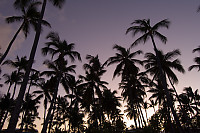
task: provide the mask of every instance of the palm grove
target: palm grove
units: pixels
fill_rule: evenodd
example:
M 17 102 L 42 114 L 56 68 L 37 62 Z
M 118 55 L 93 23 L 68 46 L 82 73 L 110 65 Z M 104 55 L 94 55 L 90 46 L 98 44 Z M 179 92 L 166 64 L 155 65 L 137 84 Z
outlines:
M 75 50 L 75 44 L 62 40 L 57 32 L 51 32 L 47 35 L 45 44 L 41 51 L 45 58 L 43 63 L 46 67 L 46 71 L 41 71 L 33 68 L 34 59 L 41 32 L 44 26 L 51 27 L 49 22 L 43 20 L 47 3 L 51 3 L 56 7 L 61 8 L 66 0 L 45 0 L 41 1 L 33 0 L 15 0 L 13 6 L 22 14 L 18 16 L 12 16 L 5 19 L 7 23 L 21 22 L 21 26 L 17 30 L 9 44 L 7 50 L 1 56 L 0 61 L 0 65 L 12 67 L 12 73 L 2 73 L 2 80 L 6 85 L 1 85 L 5 90 L 8 86 L 6 93 L 1 96 L 0 103 L 0 130 L 6 128 L 8 133 L 14 133 L 17 126 L 22 131 L 28 131 L 37 129 L 36 120 L 39 118 L 42 126 L 42 133 L 50 132 L 99 132 L 103 133 L 118 132 L 125 132 L 126 126 L 123 117 L 123 112 L 121 108 L 121 100 L 126 104 L 124 112 L 129 119 L 135 120 L 131 127 L 137 131 L 159 132 L 163 130 L 167 132 L 194 132 L 200 125 L 199 105 L 200 97 L 197 89 L 195 92 L 191 87 L 185 87 L 180 95 L 176 91 L 176 84 L 178 84 L 178 78 L 174 72 L 184 73 L 185 71 L 178 58 L 181 54 L 178 49 L 165 53 L 157 48 L 157 44 L 155 38 L 160 39 L 162 43 L 167 43 L 167 37 L 158 31 L 161 28 L 168 28 L 170 23 L 167 19 L 160 21 L 152 26 L 149 19 L 136 20 L 132 23 L 131 27 L 127 29 L 126 34 L 139 35 L 139 38 L 134 38 L 134 41 L 129 48 L 125 48 L 119 45 L 114 45 L 113 50 L 117 53 L 107 59 L 104 63 L 100 62 L 98 55 L 86 55 L 87 62 L 83 66 L 85 74 L 81 75 L 77 74 L 75 62 L 81 61 L 81 56 L 79 52 Z M 31 29 L 35 32 L 35 37 L 29 58 L 25 56 L 21 57 L 17 56 L 15 60 L 5 59 L 8 53 L 19 33 L 23 32 L 26 38 L 29 34 Z M 121 97 L 116 96 L 117 90 L 113 91 L 107 87 L 108 83 L 101 78 L 106 72 L 106 68 L 110 66 L 115 66 L 113 78 L 120 77 L 119 89 L 121 90 Z M 134 47 L 142 43 L 146 43 L 147 41 L 151 41 L 153 48 L 151 53 L 144 53 L 144 61 L 137 58 L 138 55 L 143 54 L 142 50 L 135 51 Z M 194 59 L 195 64 L 189 67 L 189 71 L 195 68 L 200 69 L 200 56 Z M 154 108 L 154 113 L 149 119 L 147 109 Z M 57 95 L 60 89 L 64 89 L 66 93 L 64 96 Z M 199 52 L 200 46 L 192 51 Z M 150 98 L 146 100 L 147 92 L 150 94 Z M 39 111 L 39 107 L 43 107 L 43 112 Z M 41 112 L 43 117 L 38 117 Z M 139 70 L 144 67 L 144 71 Z M 5 127 L 7 121 L 8 127 Z M 41 7 L 41 11 L 37 10 Z

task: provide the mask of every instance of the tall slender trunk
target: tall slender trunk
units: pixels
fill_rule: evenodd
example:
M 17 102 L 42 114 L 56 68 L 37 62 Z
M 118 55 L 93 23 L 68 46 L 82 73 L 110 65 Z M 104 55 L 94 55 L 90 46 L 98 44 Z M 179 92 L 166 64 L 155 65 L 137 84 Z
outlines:
M 173 105 L 173 103 L 168 90 L 167 87 L 166 78 L 163 72 L 160 59 L 158 54 L 158 50 L 157 50 L 153 36 L 151 34 L 151 37 L 154 49 L 156 54 L 157 60 L 157 64 L 159 68 L 160 73 L 160 77 L 162 84 L 164 88 L 165 94 L 167 98 L 167 104 L 170 108 L 172 112 L 174 118 L 176 122 L 178 129 L 180 133 L 185 133 L 185 132 L 181 126 L 180 122 L 177 115 Z
M 138 115 L 138 119 L 137 119 L 139 124 L 139 128 L 142 128 L 143 127 L 142 124 L 140 115 L 138 110 L 137 108 Z
M 15 83 L 12 96 L 11 99 L 13 99 L 15 95 L 17 84 L 18 83 Z
M 45 95 L 44 104 L 44 119 L 43 124 L 44 124 L 46 117 L 47 104 L 47 100 L 46 102 L 47 99 Z
M 44 14 L 47 0 L 43 0 L 43 3 L 41 11 L 41 15 L 38 22 L 36 33 L 33 45 L 31 51 L 28 63 L 24 77 L 23 82 L 22 84 L 17 98 L 15 107 L 13 111 L 12 112 L 10 120 L 8 127 L 7 133 L 15 133 L 15 129 L 18 121 L 18 118 L 23 101 L 24 96 L 26 89 L 26 88 L 28 81 L 29 77 L 28 79 L 32 66 L 32 63 L 33 65 L 35 55 L 39 40 L 41 31 L 41 24 Z
M 7 91 L 7 96 L 10 91 L 12 85 L 11 82 Z
M 148 124 L 148 119 L 147 110 L 145 108 L 146 118 Z
M 136 114 L 134 113 L 134 122 L 135 122 L 135 127 L 136 127 L 136 130 L 138 128 L 138 124 L 137 125 Z M 135 111 L 134 111 L 135 112 Z
M 61 74 L 59 74 L 57 79 L 56 83 L 55 87 L 56 85 L 53 96 L 49 109 L 44 123 L 43 126 L 41 133 L 46 133 L 47 127 L 48 127 L 48 123 L 52 115 L 52 113 L 51 113 L 54 106 L 54 104 L 57 98 L 58 89 L 60 80 L 61 78 Z
M 5 52 L 0 59 L 0 63 L 1 65 L 3 61 L 7 55 L 11 48 L 13 44 L 19 33 L 23 27 L 24 26 L 24 22 L 23 22 L 13 37 L 8 46 Z

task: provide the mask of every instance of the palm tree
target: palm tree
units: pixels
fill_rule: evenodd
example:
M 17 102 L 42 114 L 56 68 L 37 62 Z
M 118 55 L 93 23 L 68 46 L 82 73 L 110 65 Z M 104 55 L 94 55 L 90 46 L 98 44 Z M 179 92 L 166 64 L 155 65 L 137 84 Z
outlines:
M 175 56 L 180 55 L 180 51 L 177 49 L 175 50 L 174 50 L 165 54 L 164 55 L 162 51 L 158 51 L 158 55 L 161 63 L 161 68 L 162 66 L 163 71 L 167 76 L 169 80 L 171 85 L 173 86 L 174 82 L 176 84 L 178 83 L 178 79 L 176 75 L 175 74 L 172 69 L 177 70 L 179 72 L 184 73 L 185 71 L 182 65 L 181 64 L 179 59 L 172 60 Z M 150 73 L 152 76 L 153 74 L 153 80 L 155 79 L 159 79 L 160 75 L 159 69 L 157 65 L 157 56 L 152 53 L 146 53 L 145 56 L 146 60 L 144 61 L 146 70 L 145 72 Z
M 102 101 L 103 105 L 102 103 L 102 108 L 105 113 L 106 115 L 107 113 L 107 116 L 108 120 L 114 117 L 114 116 L 118 110 L 118 109 L 116 108 L 121 107 L 120 101 L 121 99 L 121 97 L 114 96 L 117 94 L 117 91 L 113 91 L 113 92 L 109 89 L 104 89 L 102 96 Z
M 131 53 L 130 48 L 127 49 L 123 47 L 118 45 L 114 45 L 113 49 L 116 49 L 117 51 L 117 53 L 115 53 L 115 56 L 111 57 L 107 60 L 107 66 L 114 64 L 119 64 L 116 67 L 115 72 L 114 70 L 113 79 L 115 76 L 119 76 L 122 75 L 122 80 L 124 76 L 128 73 L 138 73 L 139 70 L 138 67 L 135 66 L 135 63 L 137 63 L 141 64 L 142 62 L 140 60 L 133 58 L 137 55 L 141 54 L 143 52 L 140 50 L 136 50 L 138 51 L 132 52 Z
M 40 71 L 32 69 L 34 70 L 31 71 L 30 80 L 29 78 L 30 82 L 29 80 L 29 85 L 27 93 L 29 94 L 30 92 L 31 86 L 39 86 L 39 84 L 44 82 L 44 78 L 41 78 L 40 75 Z
M 21 59 L 18 55 L 13 62 L 13 60 L 7 60 L 2 64 L 4 65 L 8 65 L 13 68 L 16 69 L 17 69 L 18 72 L 23 72 L 24 73 L 28 63 L 27 57 L 25 56 L 21 57 Z
M 152 83 L 152 85 L 148 91 L 146 91 L 152 93 L 152 95 L 148 98 L 151 100 L 155 99 L 154 104 L 154 105 L 158 104 L 159 106 L 163 105 L 163 104 L 166 100 L 165 92 L 164 91 L 163 87 L 161 83 L 161 81 L 157 80 L 157 83 Z M 174 96 L 173 92 L 174 94 L 174 90 L 172 89 L 168 89 L 170 93 L 170 96 L 172 97 Z
M 48 111 L 48 114 L 47 114 L 45 122 L 43 126 L 42 133 L 46 132 L 47 126 L 52 114 L 51 112 L 53 108 L 53 106 L 57 97 L 58 89 L 60 81 L 64 87 L 64 88 L 68 88 L 68 80 L 74 76 L 68 73 L 72 72 L 70 73 L 75 73 L 74 67 L 75 68 L 76 66 L 75 65 L 67 66 L 67 61 L 64 61 L 64 59 L 59 59 L 53 62 L 48 60 L 47 60 L 43 63 L 46 64 L 48 67 L 49 68 L 53 70 L 49 71 L 45 71 L 41 73 L 43 75 L 52 76 L 56 77 L 56 81 L 52 100 L 51 99 L 51 104 Z
M 27 92 L 25 99 L 21 110 L 23 110 L 21 111 L 26 113 L 23 113 L 22 118 L 22 122 L 20 123 L 21 127 L 21 130 L 25 129 L 23 130 L 28 131 L 28 129 L 33 129 L 37 126 L 34 124 L 34 120 L 35 122 L 36 118 L 40 118 L 39 116 L 38 107 L 39 109 L 40 100 L 42 96 L 37 97 L 36 98 L 34 94 L 28 94 Z
M 200 70 L 200 57 L 196 57 L 195 56 L 194 61 L 196 64 L 189 67 L 188 70 L 190 71 L 195 68 L 199 70 L 198 71 Z M 199 48 L 193 49 L 192 53 L 193 51 L 193 53 L 196 52 L 200 52 L 200 46 L 197 47 Z
M 4 65 L 8 65 L 13 68 L 16 69 L 12 74 L 13 78 L 14 81 L 15 79 L 14 91 L 12 97 L 13 98 L 14 98 L 16 87 L 16 85 L 22 82 L 22 80 L 21 82 L 23 75 L 24 77 L 24 73 L 28 63 L 28 61 L 26 57 L 26 56 L 21 57 L 21 58 L 17 56 L 15 60 L 14 61 L 12 60 L 7 60 L 2 64 Z
M 44 108 L 44 118 L 43 116 L 44 122 L 46 118 L 47 106 L 48 102 L 51 101 L 51 94 L 53 93 L 54 89 L 54 85 L 56 81 L 55 81 L 56 79 L 52 77 L 52 78 L 49 79 L 51 80 L 44 81 L 38 84 L 38 85 L 40 89 L 41 90 L 37 90 L 32 93 L 37 94 L 38 94 L 38 97 L 44 97 L 44 102 L 43 100 Z
M 20 111 L 20 107 L 22 106 L 23 98 L 25 93 L 29 75 L 34 61 L 35 55 L 37 48 L 40 36 L 41 31 L 41 27 L 44 14 L 47 2 L 47 0 L 43 0 L 42 8 L 40 13 L 40 17 L 39 17 L 37 25 L 36 30 L 35 38 L 33 43 L 29 58 L 29 61 L 27 66 L 25 75 L 23 81 L 23 82 L 20 89 L 16 103 L 16 105 L 12 114 L 11 117 L 8 127 L 8 131 L 6 132 L 13 133 L 14 133 L 17 124 L 18 118 Z M 65 0 L 50 0 L 50 2 L 52 2 L 54 6 L 61 8 Z
M 98 55 L 96 56 L 87 55 L 86 58 L 87 60 L 88 58 L 89 62 L 88 64 L 84 64 L 83 66 L 86 72 L 85 71 L 86 76 L 81 76 L 83 75 L 78 76 L 83 80 L 82 86 L 84 87 L 83 95 L 82 100 L 83 98 L 82 105 L 86 110 L 86 112 L 94 113 L 94 119 L 96 119 L 92 122 L 96 123 L 96 129 L 98 125 L 97 121 L 97 118 L 99 118 L 100 122 L 100 127 L 101 129 L 102 111 L 100 106 L 102 105 L 102 93 L 101 88 L 107 88 L 106 85 L 109 84 L 105 81 L 102 81 L 101 78 L 106 71 L 104 67 L 105 67 L 105 64 L 101 64 L 101 63 L 99 60 Z M 95 98 L 95 91 L 96 93 L 98 98 Z M 98 109 L 99 111 L 100 114 L 97 114 L 97 113 Z M 93 109 L 93 112 L 91 112 L 91 109 Z M 95 102 L 97 101 L 98 103 Z M 100 117 L 97 117 L 98 116 Z
M 0 119 L 1 117 L 0 126 L 0 131 L 1 131 L 3 127 L 6 120 L 7 118 L 8 120 L 8 113 L 10 113 L 11 112 L 14 105 L 14 101 L 11 97 L 9 92 L 8 94 L 3 96 L 0 100 Z
M 158 54 L 164 74 L 166 74 L 171 85 L 174 90 L 175 94 L 176 97 L 180 105 L 180 108 L 182 108 L 181 102 L 180 102 L 178 93 L 177 92 L 174 86 L 174 84 L 176 84 L 178 83 L 178 79 L 173 70 L 177 70 L 179 72 L 184 73 L 185 71 L 179 59 L 172 59 L 175 57 L 182 54 L 180 52 L 177 48 L 176 50 L 175 50 L 168 52 L 165 54 L 160 50 L 159 49 Z M 158 80 L 160 76 L 159 67 L 158 69 L 157 62 L 158 62 L 157 59 L 156 55 L 155 55 L 152 53 L 146 53 L 145 56 L 146 60 L 144 61 L 146 70 L 146 72 L 149 72 L 151 76 L 152 74 L 153 76 L 153 78 L 152 83 L 154 79 Z M 185 118 L 187 118 L 186 114 L 185 114 Z M 183 112 L 184 115 L 185 112 Z
M 180 124 L 180 122 L 178 118 L 175 110 L 174 109 L 172 102 L 172 100 L 168 91 L 167 87 L 166 78 L 163 72 L 160 59 L 159 60 L 158 50 L 155 43 L 154 37 L 158 37 L 163 43 L 166 43 L 167 39 L 165 36 L 158 32 L 159 29 L 162 28 L 168 28 L 170 23 L 167 19 L 165 19 L 157 23 L 153 26 L 151 26 L 150 21 L 150 19 L 144 19 L 142 20 L 136 20 L 131 24 L 135 26 L 133 26 L 127 29 L 126 34 L 130 32 L 133 32 L 133 36 L 134 36 L 139 33 L 142 33 L 142 36 L 135 40 L 132 46 L 134 46 L 143 41 L 144 43 L 148 40 L 151 39 L 156 56 L 158 61 L 157 64 L 158 67 L 160 72 L 160 78 L 162 82 L 163 86 L 165 90 L 165 93 L 167 97 L 167 103 L 171 110 L 177 125 L 179 132 L 184 132 Z
M 17 71 L 12 72 L 9 76 L 9 74 L 4 74 L 3 77 L 5 78 L 5 82 L 3 83 L 8 84 L 9 84 L 9 85 L 7 92 L 7 96 L 9 93 L 11 88 L 14 83 L 15 78 L 16 79 L 15 75 L 16 76 L 15 72 Z
M 48 74 L 48 76 L 52 75 L 52 74 L 57 77 L 57 81 L 58 83 L 56 89 L 58 86 L 60 81 L 64 86 L 64 88 L 68 89 L 68 80 L 72 78 L 73 76 L 67 73 L 70 72 L 74 72 L 75 65 L 72 65 L 68 67 L 65 65 L 67 65 L 67 61 L 65 58 L 65 57 L 69 57 L 74 62 L 77 57 L 80 61 L 81 59 L 80 54 L 76 51 L 74 51 L 74 45 L 76 45 L 72 43 L 68 44 L 64 39 L 64 41 L 60 40 L 59 34 L 55 32 L 51 32 L 47 35 L 47 39 L 50 39 L 50 42 L 47 42 L 46 45 L 42 50 L 43 55 L 51 54 L 53 59 L 56 54 L 58 57 L 54 62 L 48 61 L 43 62 L 51 69 L 53 69 L 53 71 L 43 72 L 43 74 Z M 42 132 L 44 132 L 46 131 L 45 127 L 46 129 L 48 123 L 46 123 L 46 126 L 43 126 L 43 128 Z M 55 100 L 57 96 L 57 91 L 55 88 L 55 97 L 51 100 Z M 46 119 L 48 120 L 50 117 L 51 111 L 49 111 L 49 112 Z M 48 115 L 49 113 L 49 117 Z
M 19 72 L 19 73 L 16 71 L 15 71 L 11 73 L 12 79 L 11 80 L 13 81 L 10 81 L 14 83 L 13 93 L 11 97 L 13 99 L 14 98 L 17 86 L 17 85 L 21 83 L 21 80 L 23 76 L 23 73 Z M 7 74 L 6 73 L 6 75 L 7 75 Z M 4 74 L 4 76 L 5 76 L 5 75 Z M 9 93 L 9 90 L 8 91 Z
M 47 36 L 46 38 L 50 40 L 50 41 L 45 43 L 46 46 L 43 48 L 42 49 L 42 54 L 46 56 L 47 54 L 51 54 L 52 56 L 52 60 L 55 55 L 56 55 L 64 57 L 69 57 L 73 63 L 74 60 L 75 61 L 76 58 L 81 61 L 81 59 L 80 54 L 76 51 L 74 51 L 75 45 L 76 44 L 72 43 L 68 44 L 66 40 L 61 40 L 58 33 L 54 32 L 50 32 Z
M 21 26 L 19 28 L 10 42 L 5 52 L 1 57 L 0 59 L 0 63 L 1 65 L 4 59 L 5 59 L 13 44 L 15 40 L 20 32 L 21 31 L 23 31 L 26 39 L 30 31 L 30 27 L 33 26 L 36 31 L 37 27 L 36 29 L 38 21 L 40 14 L 37 10 L 37 8 L 41 3 L 37 1 L 32 2 L 28 2 L 28 0 L 24 4 L 19 7 L 22 14 L 21 16 L 14 16 L 8 17 L 7 16 L 6 21 L 9 25 L 9 23 L 18 22 L 22 22 Z M 42 21 L 42 25 L 44 25 L 50 27 L 50 25 L 47 21 L 43 20 Z M 17 6 L 16 8 L 18 8 Z
M 162 85 L 160 80 L 157 80 L 157 84 L 155 83 L 151 83 L 151 88 L 147 91 L 153 94 L 149 97 L 150 100 L 155 99 L 155 104 L 157 104 L 158 102 L 159 106 L 159 110 L 155 113 L 159 112 L 162 116 L 161 117 L 165 120 L 165 124 L 167 120 L 167 125 L 170 125 L 171 127 L 171 131 L 172 133 L 174 129 L 173 128 L 171 123 L 171 119 L 169 109 L 167 105 L 166 107 L 167 102 L 165 101 L 167 101 L 165 93 L 163 86 L 164 85 Z M 174 90 L 170 88 L 170 89 L 167 90 L 171 93 L 170 94 L 171 99 L 174 99 Z M 165 130 L 167 130 L 167 127 L 165 127 Z

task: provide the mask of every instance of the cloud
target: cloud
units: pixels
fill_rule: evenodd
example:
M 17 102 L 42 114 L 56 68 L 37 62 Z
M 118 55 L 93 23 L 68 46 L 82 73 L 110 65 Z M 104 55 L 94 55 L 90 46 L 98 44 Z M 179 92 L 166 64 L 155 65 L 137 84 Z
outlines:
M 4 20 L 5 20 L 5 16 L 4 16 L 0 14 L 0 41 L 1 53 L 5 53 L 4 52 L 6 49 L 9 43 L 13 37 L 15 33 L 17 30 L 17 25 L 15 29 L 12 25 L 13 24 L 6 24 Z M 24 38 L 21 32 L 16 39 L 9 53 L 10 56 L 12 56 L 14 52 L 21 48 L 21 45 L 24 40 Z

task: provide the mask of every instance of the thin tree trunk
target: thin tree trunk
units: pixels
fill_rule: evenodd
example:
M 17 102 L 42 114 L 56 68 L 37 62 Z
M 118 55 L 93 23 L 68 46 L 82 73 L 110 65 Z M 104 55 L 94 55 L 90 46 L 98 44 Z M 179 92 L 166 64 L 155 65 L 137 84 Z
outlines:
M 15 94 L 16 90 L 17 83 L 15 83 L 13 93 L 11 99 L 13 99 Z
M 146 118 L 148 124 L 148 122 L 147 111 L 145 108 Z
M 7 97 L 8 95 L 8 94 L 10 91 L 12 84 L 10 84 L 8 89 L 7 92 Z
M 61 75 L 59 74 L 56 85 L 55 84 L 56 87 L 54 91 L 53 97 L 48 111 L 45 121 L 43 125 L 43 127 L 41 133 L 46 133 L 47 128 L 48 124 L 49 121 L 52 115 L 52 113 L 51 113 L 54 106 L 55 101 L 57 97 L 58 90 L 59 84 L 61 77 Z
M 141 120 L 141 119 L 138 109 L 137 110 L 138 114 L 138 118 L 139 128 L 143 128 L 142 127 L 141 123 L 142 125 Z
M 47 0 L 44 0 L 43 3 L 41 11 L 41 15 L 38 22 L 36 33 L 34 41 L 30 55 L 28 63 L 24 77 L 23 82 L 22 84 L 17 98 L 15 107 L 13 111 L 12 112 L 10 120 L 8 127 L 7 133 L 15 133 L 16 126 L 18 121 L 18 117 L 20 112 L 20 109 L 22 105 L 24 96 L 26 89 L 26 88 L 28 81 L 29 77 L 28 79 L 32 66 L 32 64 L 33 64 L 36 51 L 40 36 L 41 30 L 41 24 L 44 14 Z
M 47 100 L 45 95 L 44 106 L 44 119 L 43 124 L 44 124 L 46 117 L 46 112 L 47 106 L 46 103 L 47 105 L 46 100 Z
M 138 129 L 138 127 L 136 117 L 135 112 L 134 115 L 134 120 L 136 129 Z
M 167 87 L 166 78 L 163 72 L 160 60 L 158 53 L 158 51 L 156 47 L 155 42 L 152 35 L 151 36 L 152 42 L 153 44 L 157 59 L 157 64 L 159 68 L 160 73 L 160 77 L 162 84 L 164 88 L 167 99 L 167 103 L 171 110 L 177 125 L 178 129 L 180 133 L 185 133 L 185 132 L 181 126 L 181 125 L 175 110 L 174 111 L 173 103 L 168 90 Z
M 15 40 L 22 28 L 24 24 L 23 22 L 20 27 L 17 31 L 12 39 L 9 44 L 5 52 L 0 59 L 0 63 L 1 65 L 3 61 L 7 55 L 11 48 Z

